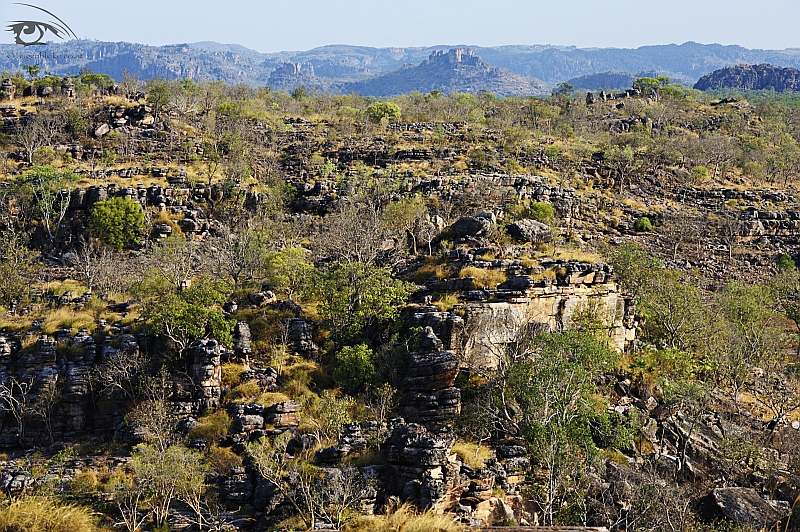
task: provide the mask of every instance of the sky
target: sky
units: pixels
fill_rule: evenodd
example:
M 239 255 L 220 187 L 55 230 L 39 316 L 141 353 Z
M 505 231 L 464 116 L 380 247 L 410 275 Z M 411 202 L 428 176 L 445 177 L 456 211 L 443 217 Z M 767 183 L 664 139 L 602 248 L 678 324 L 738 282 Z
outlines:
M 158 45 L 210 41 L 241 45 L 263 52 L 304 50 L 328 44 L 345 44 L 378 47 L 407 47 L 463 44 L 480 46 L 543 44 L 625 48 L 692 41 L 703 43 L 737 44 L 749 48 L 776 49 L 800 47 L 800 34 L 795 29 L 800 16 L 800 0 L 546 0 L 304 0 L 286 1 L 264 0 L 20 0 L 47 10 L 65 22 L 79 38 Z M 48 15 L 7 0 L 0 0 L 0 23 L 17 20 L 43 20 Z M 14 43 L 11 32 L 1 32 L 0 43 Z

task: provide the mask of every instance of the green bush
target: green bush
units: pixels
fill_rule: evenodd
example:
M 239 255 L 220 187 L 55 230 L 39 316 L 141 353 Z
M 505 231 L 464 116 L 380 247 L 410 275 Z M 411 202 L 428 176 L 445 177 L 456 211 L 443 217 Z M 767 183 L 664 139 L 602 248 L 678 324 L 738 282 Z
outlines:
M 788 254 L 783 253 L 779 258 L 777 268 L 778 266 L 778 270 L 783 271 L 794 270 L 796 266 L 795 262 L 792 257 Z
M 529 209 L 529 214 L 532 219 L 540 222 L 547 223 L 553 220 L 555 216 L 555 211 L 553 205 L 549 203 L 533 201 Z
M 641 217 L 635 221 L 634 226 L 635 231 L 640 232 L 649 232 L 653 231 L 653 226 L 651 222 L 648 217 Z
M 92 234 L 108 245 L 119 250 L 127 246 L 139 244 L 139 234 L 144 225 L 145 215 L 139 203 L 129 198 L 123 197 L 117 197 L 96 203 L 92 210 L 89 221 L 89 229 Z
M 376 375 L 375 366 L 376 355 L 368 346 L 361 344 L 356 346 L 347 346 L 337 353 L 336 358 L 337 365 L 334 370 L 333 375 L 337 385 L 349 392 L 355 393 L 363 391 L 369 383 L 373 381 Z
M 390 121 L 396 121 L 400 119 L 401 115 L 401 108 L 396 104 L 392 102 L 375 102 L 366 109 L 366 114 L 372 122 L 379 123 L 384 118 Z
M 704 181 L 708 179 L 709 175 L 709 171 L 706 167 L 702 166 L 696 166 L 691 169 L 691 177 L 693 183 L 699 183 Z

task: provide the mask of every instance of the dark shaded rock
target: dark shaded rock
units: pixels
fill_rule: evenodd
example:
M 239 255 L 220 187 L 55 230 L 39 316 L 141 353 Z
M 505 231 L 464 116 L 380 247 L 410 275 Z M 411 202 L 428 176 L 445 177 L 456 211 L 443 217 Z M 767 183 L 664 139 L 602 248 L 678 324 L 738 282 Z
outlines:
M 768 530 L 773 527 L 775 523 L 786 515 L 768 501 L 763 499 L 755 489 L 747 488 L 733 487 L 729 488 L 720 488 L 713 490 L 711 495 L 719 510 L 724 516 L 742 526 L 750 527 L 754 529 L 764 529 Z
M 550 227 L 546 224 L 530 219 L 524 219 L 513 223 L 509 227 L 509 234 L 514 238 L 521 241 L 534 243 L 549 242 L 552 240 L 552 232 Z
M 390 437 L 385 444 L 387 460 L 394 465 L 405 465 L 417 467 L 434 467 L 446 465 L 448 461 L 448 457 L 455 441 L 455 435 L 450 431 L 446 431 L 435 434 L 430 433 L 423 425 L 413 424 L 402 424 L 395 426 Z
M 451 226 L 452 231 L 459 237 L 479 237 L 487 234 L 492 224 L 491 220 L 485 217 L 477 217 L 463 216 Z

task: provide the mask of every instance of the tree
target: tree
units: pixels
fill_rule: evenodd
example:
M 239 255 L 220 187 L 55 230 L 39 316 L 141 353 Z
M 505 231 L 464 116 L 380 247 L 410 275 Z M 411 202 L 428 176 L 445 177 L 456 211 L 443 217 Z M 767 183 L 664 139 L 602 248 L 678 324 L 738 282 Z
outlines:
M 173 87 L 171 82 L 163 78 L 158 77 L 150 80 L 146 83 L 147 102 L 151 104 L 154 116 L 158 117 L 166 105 L 168 105 L 172 97 Z
M 212 250 L 212 272 L 217 278 L 232 281 L 234 289 L 238 289 L 242 284 L 253 280 L 259 277 L 263 270 L 266 257 L 266 239 L 264 233 L 250 228 L 245 228 L 237 232 L 228 228 L 222 228 L 216 237 L 209 242 L 209 246 Z
M 93 235 L 116 250 L 120 250 L 126 247 L 139 244 L 139 238 L 145 222 L 144 212 L 139 202 L 127 197 L 117 197 L 98 202 L 93 205 L 88 224 L 89 229 Z
M 376 102 L 367 107 L 366 112 L 368 118 L 375 123 L 379 123 L 385 119 L 390 122 L 394 122 L 399 120 L 401 116 L 401 109 L 395 102 Z
M 411 197 L 389 203 L 383 212 L 383 217 L 389 227 L 395 230 L 403 233 L 403 237 L 407 236 L 411 241 L 412 255 L 417 256 L 417 229 L 421 224 L 425 222 L 428 212 L 423 197 L 418 194 Z
M 365 344 L 360 344 L 356 346 L 344 346 L 336 355 L 336 366 L 333 373 L 334 378 L 337 384 L 350 393 L 356 393 L 363 392 L 368 385 L 372 382 L 376 374 L 375 366 L 376 356 L 374 352 Z
M 290 299 L 297 294 L 302 294 L 311 284 L 314 271 L 313 265 L 308 261 L 309 251 L 300 247 L 286 247 L 280 251 L 267 253 L 265 268 L 265 278 L 275 290 L 284 292 Z
M 219 307 L 226 299 L 225 293 L 214 283 L 202 282 L 196 286 L 176 293 L 166 295 L 146 304 L 143 314 L 153 333 L 170 339 L 179 353 L 183 353 L 192 342 L 205 338 L 213 338 L 226 345 L 230 345 L 232 338 L 233 321 L 227 319 Z
M 209 468 L 203 459 L 202 454 L 179 445 L 173 445 L 162 451 L 150 444 L 141 444 L 136 446 L 130 463 L 138 486 L 144 491 L 156 526 L 161 528 L 166 521 L 171 505 L 176 498 L 194 504 L 198 497 L 202 497 L 202 488 L 203 484 L 201 480 Z
M 27 116 L 18 131 L 16 139 L 25 150 L 28 164 L 33 164 L 33 158 L 35 153 L 41 148 L 50 145 L 63 128 L 64 124 L 64 118 L 61 114 L 41 112 Z
M 37 254 L 25 246 L 20 236 L 10 232 L 2 232 L 0 236 L 0 255 L 3 259 L 0 263 L 0 301 L 10 307 L 21 299 L 33 282 L 37 269 Z
M 49 166 L 40 166 L 35 168 L 24 177 L 25 181 L 31 188 L 36 203 L 36 207 L 48 236 L 50 247 L 54 246 L 61 226 L 66 216 L 70 201 L 72 185 L 79 179 L 77 175 L 70 171 L 61 172 Z
M 629 174 L 639 168 L 639 161 L 637 161 L 633 149 L 629 146 L 619 147 L 621 146 L 611 146 L 604 154 L 604 159 L 609 166 L 616 172 L 619 178 L 619 193 L 622 194 L 624 187 L 625 181 Z
M 342 264 L 330 272 L 318 274 L 315 284 L 315 292 L 321 300 L 321 312 L 334 334 L 341 339 L 366 339 L 374 327 L 399 315 L 398 306 L 403 305 L 412 292 L 411 286 L 402 281 L 394 279 L 388 269 L 359 263 Z
M 589 432 L 589 421 L 595 412 L 596 390 L 592 380 L 598 375 L 613 368 L 618 355 L 589 334 L 569 331 L 561 334 L 546 334 L 532 337 L 521 359 L 510 366 L 503 387 L 494 392 L 497 415 L 503 417 L 525 437 L 533 457 L 547 472 L 542 492 L 537 498 L 544 511 L 546 525 L 556 524 L 556 514 L 560 508 L 568 508 L 581 503 L 582 495 L 577 489 L 581 481 L 582 470 L 577 459 L 590 460 L 597 452 Z
M 246 445 L 247 452 L 256 471 L 265 479 L 272 484 L 275 488 L 293 507 L 309 530 L 314 529 L 316 518 L 315 505 L 311 503 L 313 486 L 319 474 L 318 469 L 301 458 L 287 455 L 287 446 L 292 437 L 292 433 L 284 432 L 272 441 L 267 437 L 263 437 Z

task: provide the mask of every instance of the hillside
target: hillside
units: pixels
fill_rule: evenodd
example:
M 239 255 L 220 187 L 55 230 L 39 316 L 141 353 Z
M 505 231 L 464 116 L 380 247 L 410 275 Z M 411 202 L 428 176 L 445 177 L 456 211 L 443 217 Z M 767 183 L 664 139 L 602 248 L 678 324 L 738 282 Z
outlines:
M 738 65 L 717 70 L 704 76 L 694 85 L 694 89 L 703 90 L 727 89 L 738 90 L 774 90 L 778 92 L 800 90 L 800 70 L 793 68 L 785 68 L 775 67 L 769 64 L 760 64 L 758 65 Z
M 273 72 L 285 68 L 285 63 L 302 64 L 308 70 L 313 69 L 318 85 L 335 91 L 340 86 L 391 72 L 408 65 L 421 65 L 432 53 L 451 49 L 455 46 L 379 48 L 343 45 L 331 45 L 305 51 L 262 53 L 239 46 L 207 42 L 156 47 L 138 44 L 85 41 L 48 44 L 46 57 L 40 61 L 43 69 L 57 74 L 76 73 L 83 67 L 108 74 L 119 80 L 125 70 L 144 79 L 160 76 L 170 79 L 189 77 L 200 79 L 222 79 L 228 82 L 265 86 Z M 707 73 L 730 65 L 767 63 L 800 69 L 800 50 L 752 50 L 737 46 L 710 45 L 688 42 L 680 45 L 647 46 L 634 49 L 582 49 L 574 47 L 542 45 L 521 46 L 471 47 L 488 65 L 505 69 L 519 76 L 538 79 L 551 86 L 576 77 L 612 71 L 637 72 L 656 72 L 686 84 L 691 84 Z M 26 60 L 19 57 L 19 49 L 13 45 L 0 45 L 0 69 L 12 72 L 22 68 Z M 293 78 L 284 76 L 276 80 L 275 89 L 293 89 Z
M 107 530 L 269 532 L 296 530 L 467 532 L 493 525 L 532 532 L 797 532 L 800 523 L 792 508 L 800 493 L 800 192 L 800 102 L 786 94 L 724 99 L 651 78 L 622 93 L 494 97 L 457 93 L 403 94 L 383 101 L 367 96 L 245 90 L 236 84 L 155 80 L 118 87 L 106 76 L 86 74 L 0 80 L 0 469 L 0 532 L 98 532 Z M 422 64 L 457 81 L 494 71 L 474 54 L 459 49 L 435 54 Z M 280 76 L 314 80 L 318 70 L 285 60 Z M 208 53 L 237 54 L 242 51 L 208 44 Z
M 416 91 L 426 93 L 435 90 L 448 94 L 452 92 L 473 93 L 483 90 L 500 95 L 539 95 L 548 93 L 548 88 L 544 83 L 534 79 L 527 79 L 503 69 L 488 65 L 470 49 L 459 48 L 443 52 L 433 52 L 427 60 L 416 66 L 409 65 L 398 70 L 360 82 L 345 83 L 342 87 L 344 91 L 373 96 L 392 96 Z

